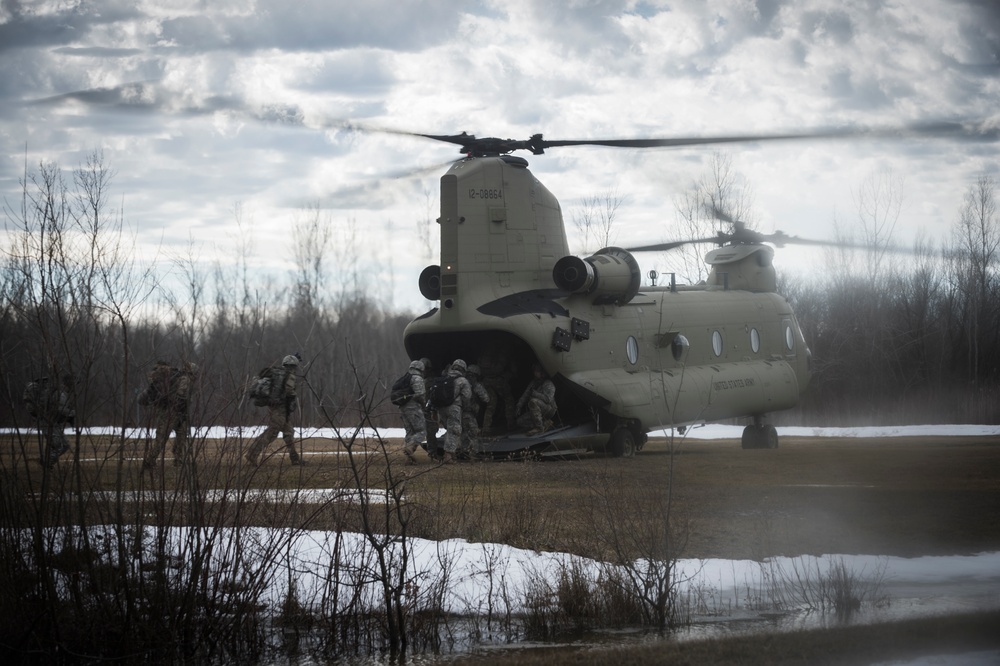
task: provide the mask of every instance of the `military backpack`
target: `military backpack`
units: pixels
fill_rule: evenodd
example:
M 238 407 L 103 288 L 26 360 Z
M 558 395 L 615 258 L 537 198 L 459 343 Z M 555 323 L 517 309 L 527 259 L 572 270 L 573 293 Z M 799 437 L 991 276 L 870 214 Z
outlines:
M 180 380 L 183 373 L 180 369 L 166 365 L 157 364 L 149 374 L 149 383 L 146 389 L 138 398 L 138 402 L 141 406 L 170 407 L 177 397 Z
M 428 392 L 428 398 L 432 406 L 439 408 L 447 407 L 453 404 L 456 398 L 455 385 L 455 377 L 444 376 L 433 379 Z
M 396 380 L 393 384 L 390 391 L 390 400 L 393 405 L 400 406 L 410 401 L 414 395 L 412 388 L 412 374 L 408 372 Z
M 278 368 L 265 367 L 251 381 L 248 391 L 248 395 L 256 406 L 274 406 L 281 405 L 284 400 L 286 373 Z
M 33 418 L 50 418 L 58 409 L 59 396 L 57 388 L 50 386 L 48 377 L 41 377 L 28 382 L 23 393 L 22 397 L 28 412 Z

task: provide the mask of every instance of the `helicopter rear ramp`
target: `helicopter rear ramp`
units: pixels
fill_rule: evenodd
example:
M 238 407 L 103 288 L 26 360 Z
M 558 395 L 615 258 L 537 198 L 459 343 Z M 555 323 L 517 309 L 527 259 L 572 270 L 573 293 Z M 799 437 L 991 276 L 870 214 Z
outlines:
M 608 433 L 599 433 L 593 423 L 587 424 L 563 426 L 533 435 L 519 433 L 496 437 L 481 437 L 474 452 L 477 456 L 485 458 L 524 457 L 556 457 L 586 453 L 595 450 L 602 450 L 609 439 Z

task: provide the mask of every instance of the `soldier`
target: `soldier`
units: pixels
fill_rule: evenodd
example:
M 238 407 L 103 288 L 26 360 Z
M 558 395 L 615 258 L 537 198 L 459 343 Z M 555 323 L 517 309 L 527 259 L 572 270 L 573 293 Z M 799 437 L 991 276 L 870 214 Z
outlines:
M 441 443 L 437 438 L 438 424 L 436 409 L 426 399 L 430 397 L 426 395 L 429 383 L 433 378 L 433 364 L 429 358 L 423 356 L 420 360 L 423 365 L 423 375 L 425 387 L 425 401 L 424 407 L 425 421 L 425 432 L 427 444 L 426 448 L 429 455 L 435 459 L 440 459 L 443 454 L 441 447 Z
M 534 379 L 528 386 L 517 403 L 518 425 L 527 430 L 527 435 L 535 435 L 551 428 L 552 420 L 556 412 L 555 393 L 554 383 L 549 378 L 540 364 L 534 364 L 533 369 Z
M 281 368 L 269 368 L 262 371 L 261 376 L 270 376 L 270 386 L 267 399 L 261 406 L 268 406 L 268 420 L 266 429 L 252 442 L 245 457 L 250 463 L 257 465 L 264 449 L 281 433 L 289 453 L 290 465 L 304 465 L 305 461 L 294 446 L 294 430 L 291 424 L 291 417 L 298 407 L 295 385 L 296 381 L 295 371 L 301 359 L 301 355 L 296 353 L 283 357 Z
M 60 456 L 70 448 L 64 433 L 65 424 L 73 425 L 75 418 L 75 411 L 71 408 L 69 395 L 72 388 L 72 374 L 66 373 L 61 376 L 60 386 L 50 386 L 48 376 L 28 382 L 22 396 L 29 414 L 36 419 L 38 430 L 44 445 L 40 461 L 43 466 L 50 469 L 58 462 Z
M 408 464 L 415 464 L 414 454 L 417 447 L 426 441 L 426 418 L 425 414 L 426 394 L 423 375 L 424 365 L 422 361 L 416 360 L 410 363 L 408 370 L 409 382 L 407 392 L 410 396 L 399 406 L 405 430 L 404 449 Z
M 456 462 L 458 449 L 462 441 L 463 415 L 472 401 L 472 393 L 470 385 L 465 376 L 467 368 L 465 361 L 457 358 L 451 365 L 447 373 L 447 378 L 451 384 L 453 400 L 449 404 L 437 406 L 438 416 L 445 428 L 443 461 L 447 464 Z
M 481 374 L 480 367 L 475 364 L 468 366 L 466 375 L 471 391 L 471 398 L 467 409 L 463 409 L 462 426 L 462 445 L 459 457 L 470 458 L 476 452 L 480 430 L 478 420 L 479 414 L 483 407 L 489 404 L 490 398 L 486 389 L 480 380 Z
M 173 447 L 173 464 L 177 466 L 182 465 L 189 454 L 189 400 L 191 388 L 191 381 L 197 371 L 197 365 L 188 361 L 182 369 L 173 367 L 166 361 L 158 360 L 149 374 L 147 388 L 139 397 L 139 404 L 153 408 L 153 417 L 156 428 L 155 439 L 145 452 L 143 464 L 144 469 L 154 469 L 169 437 L 173 431 L 175 437 Z
M 482 429 L 488 434 L 493 431 L 495 423 L 494 415 L 498 407 L 502 404 L 506 430 L 512 429 L 515 423 L 515 403 L 510 384 L 510 372 L 501 353 L 489 352 L 479 359 L 482 370 L 482 382 L 489 396 L 489 402 L 484 409 Z

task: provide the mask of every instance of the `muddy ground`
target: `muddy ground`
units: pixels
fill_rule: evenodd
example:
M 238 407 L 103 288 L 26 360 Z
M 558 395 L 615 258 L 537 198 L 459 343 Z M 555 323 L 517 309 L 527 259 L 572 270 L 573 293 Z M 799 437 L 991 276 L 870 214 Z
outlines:
M 1000 550 L 1000 438 L 933 438 L 829 439 L 785 437 L 778 450 L 741 450 L 737 442 L 686 442 L 674 458 L 675 498 L 692 521 L 686 555 L 694 557 L 755 558 L 764 556 L 831 553 L 911 556 L 973 553 Z M 638 474 L 651 483 L 669 455 L 664 442 L 653 442 L 630 463 L 636 465 Z
M 402 470 L 411 477 L 406 491 L 415 501 L 433 503 L 440 520 L 432 527 L 419 522 L 414 526 L 427 537 L 457 536 L 473 540 L 497 538 L 515 545 L 550 550 L 587 551 L 579 546 L 595 524 L 653 515 L 669 496 L 672 518 L 684 540 L 683 557 L 736 559 L 805 554 L 875 554 L 905 556 L 963 554 L 1000 550 L 1000 437 L 954 438 L 783 438 L 778 450 L 741 450 L 738 440 L 687 440 L 672 446 L 664 439 L 653 439 L 633 459 L 613 459 L 589 454 L 573 459 L 532 462 L 475 462 L 441 467 L 420 454 L 420 464 Z M 321 472 L 311 478 L 311 483 L 333 482 L 344 456 L 311 456 Z M 307 442 L 305 450 L 329 450 L 329 442 Z
M 362 482 L 372 488 L 386 488 L 386 460 L 392 461 L 391 479 L 407 478 L 405 493 L 414 510 L 409 534 L 434 539 L 457 537 L 475 541 L 499 541 L 521 547 L 600 556 L 603 545 L 595 540 L 610 526 L 634 525 L 633 532 L 655 526 L 668 500 L 676 533 L 674 544 L 683 544 L 676 557 L 754 559 L 777 555 L 822 554 L 940 555 L 1000 551 L 1000 437 L 956 438 L 783 438 L 778 450 L 741 450 L 738 440 L 688 440 L 672 445 L 662 439 L 653 439 L 633 459 L 613 459 L 590 454 L 566 460 L 470 462 L 442 467 L 419 452 L 417 466 L 404 466 L 398 440 L 390 442 L 388 456 L 370 443 L 355 448 Z M 304 442 L 307 467 L 290 467 L 279 440 L 270 448 L 262 466 L 249 471 L 235 443 L 200 442 L 198 473 L 205 489 L 240 482 L 259 487 L 306 488 L 352 487 L 354 482 L 348 458 L 334 440 L 317 438 Z M 140 480 L 142 442 L 127 443 L 122 478 L 118 474 L 117 456 L 106 438 L 84 440 L 78 453 L 86 487 L 112 489 L 123 480 L 126 487 L 149 487 L 150 479 Z M 20 448 L 8 438 L 2 466 L 36 470 L 36 445 Z M 180 470 L 168 454 L 154 484 L 162 488 L 175 487 Z M 54 472 L 53 482 L 77 481 L 68 454 Z M 315 513 L 312 528 L 323 529 L 331 512 Z M 33 474 L 28 485 L 41 483 L 41 475 Z
M 584 508 L 594 497 L 629 500 L 636 514 L 643 513 L 647 503 L 663 501 L 663 496 L 642 491 L 672 487 L 672 514 L 686 541 L 681 557 L 755 559 L 778 555 L 821 554 L 875 554 L 905 556 L 963 554 L 1000 550 L 1000 438 L 927 438 L 833 439 L 784 437 L 778 450 L 742 450 L 737 440 L 707 441 L 689 440 L 671 448 L 665 440 L 652 440 L 632 459 L 611 459 L 589 455 L 572 460 L 531 463 L 487 463 L 487 473 L 498 487 L 522 488 L 520 497 L 569 524 L 578 523 L 580 530 L 607 517 Z M 456 477 L 474 477 L 475 463 L 434 470 L 423 478 L 444 484 Z M 560 549 L 558 542 L 534 546 Z

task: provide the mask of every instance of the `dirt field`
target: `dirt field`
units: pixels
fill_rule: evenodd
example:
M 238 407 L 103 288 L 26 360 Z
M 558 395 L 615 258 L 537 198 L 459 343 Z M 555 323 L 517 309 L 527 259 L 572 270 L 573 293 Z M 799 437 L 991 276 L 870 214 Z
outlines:
M 666 442 L 653 440 L 631 461 L 588 456 L 575 460 L 534 463 L 482 463 L 438 469 L 426 477 L 439 485 L 457 477 L 471 477 L 470 468 L 485 467 L 497 488 L 510 483 L 511 495 L 520 487 L 519 496 L 561 516 L 563 522 L 585 525 L 600 518 L 584 508 L 594 496 L 631 502 L 635 513 L 643 513 L 643 503 L 664 501 L 653 490 L 667 489 L 672 467 L 672 511 L 678 523 L 687 523 L 684 557 L 761 558 L 768 556 L 829 553 L 898 555 L 961 554 L 1000 550 L 1000 438 L 856 439 L 783 438 L 779 450 L 742 450 L 738 442 L 688 440 L 672 456 Z M 534 545 L 559 549 L 557 543 Z
M 686 440 L 672 452 L 664 440 L 651 440 L 634 459 L 613 459 L 590 455 L 568 460 L 476 462 L 439 466 L 420 453 L 418 466 L 394 465 L 393 477 L 407 476 L 405 492 L 414 509 L 410 532 L 413 536 L 507 542 L 520 547 L 601 555 L 596 535 L 607 526 L 635 522 L 635 532 L 658 520 L 669 496 L 672 518 L 686 544 L 676 556 L 760 559 L 772 555 L 841 553 L 911 556 L 1000 551 L 1000 438 L 927 438 L 833 439 L 784 437 L 778 450 L 742 450 L 737 441 Z M 347 458 L 332 440 L 316 439 L 304 442 L 308 467 L 290 467 L 276 441 L 270 457 L 248 482 L 259 487 L 326 488 L 352 485 Z M 238 475 L 246 483 L 246 466 L 236 451 L 229 451 L 219 466 L 218 442 L 208 441 L 200 455 L 199 472 L 204 488 L 222 487 Z M 102 444 L 85 442 L 79 453 L 87 487 L 113 489 L 118 468 Z M 385 457 L 377 452 L 362 458 L 364 483 L 379 489 L 386 488 Z M 178 470 L 168 456 L 155 485 L 166 488 L 174 487 Z M 140 487 L 139 459 L 125 460 L 125 484 Z M 55 474 L 68 481 L 72 463 L 64 458 Z M 7 470 L 19 456 L 7 447 L 1 464 Z M 393 442 L 390 458 L 401 464 L 398 442 Z M 130 442 L 131 454 L 138 454 L 142 445 Z M 322 511 L 314 528 L 324 527 Z M 39 483 L 42 475 L 34 474 L 31 484 Z M 37 462 L 30 460 L 29 469 L 39 470 Z
M 676 498 L 692 520 L 688 556 L 733 558 L 826 553 L 899 555 L 964 554 L 1000 550 L 1000 438 L 852 439 L 783 438 L 780 449 L 743 451 L 736 442 L 686 442 L 675 459 Z M 641 468 L 661 466 L 660 459 L 670 458 L 663 442 L 653 443 L 634 460 Z

